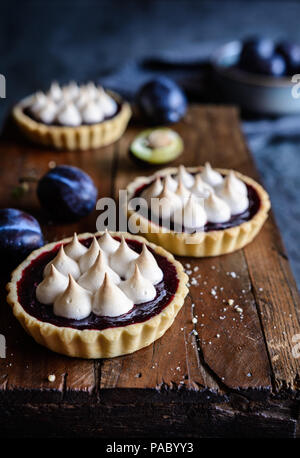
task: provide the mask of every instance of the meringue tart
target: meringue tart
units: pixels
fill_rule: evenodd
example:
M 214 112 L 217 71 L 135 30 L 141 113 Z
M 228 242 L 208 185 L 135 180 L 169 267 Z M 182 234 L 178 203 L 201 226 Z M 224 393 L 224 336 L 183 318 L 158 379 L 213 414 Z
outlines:
M 34 142 L 59 149 L 76 150 L 84 150 L 101 147 L 112 143 L 119 139 L 125 130 L 131 115 L 130 105 L 117 94 L 97 86 L 91 82 L 85 85 L 77 85 L 74 81 L 62 87 L 57 83 L 53 83 L 47 92 L 40 91 L 20 101 L 13 109 L 13 117 L 25 135 Z
M 204 167 L 192 167 L 186 168 L 182 165 L 177 168 L 167 168 L 159 171 L 149 177 L 138 177 L 127 186 L 127 203 L 126 211 L 131 225 L 150 241 L 159 245 L 176 255 L 197 257 L 216 256 L 232 252 L 243 247 L 252 241 L 258 233 L 267 218 L 270 207 L 270 201 L 267 193 L 260 184 L 251 178 L 233 170 L 223 169 L 215 169 L 207 162 Z
M 88 233 L 48 244 L 32 253 L 12 274 L 11 282 L 7 284 L 8 296 L 8 303 L 12 306 L 14 314 L 24 328 L 37 342 L 53 351 L 74 357 L 89 358 L 107 358 L 131 353 L 149 345 L 164 334 L 172 324 L 188 293 L 187 284 L 188 278 L 182 266 L 172 255 L 162 248 L 146 241 L 144 238 L 127 233 L 107 232 Z

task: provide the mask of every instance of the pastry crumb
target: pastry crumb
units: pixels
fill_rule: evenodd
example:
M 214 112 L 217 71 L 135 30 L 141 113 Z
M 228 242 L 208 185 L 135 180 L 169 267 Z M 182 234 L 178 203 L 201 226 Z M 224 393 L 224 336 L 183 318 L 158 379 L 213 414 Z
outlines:
M 242 313 L 243 311 L 243 309 L 238 305 L 237 305 L 234 307 L 235 309 L 238 313 Z
M 232 271 L 233 272 L 227 272 L 227 275 L 231 276 L 233 278 L 237 278 L 237 276 L 236 272 Z
M 54 161 L 49 161 L 48 166 L 51 170 L 52 169 L 56 167 L 56 162 Z

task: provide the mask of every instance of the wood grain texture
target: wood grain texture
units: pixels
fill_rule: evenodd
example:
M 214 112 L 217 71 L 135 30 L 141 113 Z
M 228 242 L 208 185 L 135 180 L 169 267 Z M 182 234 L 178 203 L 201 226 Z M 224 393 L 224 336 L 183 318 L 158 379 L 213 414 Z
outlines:
M 0 426 L 6 424 L 6 432 L 14 431 L 13 420 L 16 414 L 14 403 L 18 404 L 21 417 L 32 419 L 33 424 L 38 424 L 43 415 L 50 414 L 49 420 L 41 422 L 41 429 L 49 431 L 49 435 L 59 435 L 58 429 L 72 436 L 72 430 L 84 435 L 127 435 L 130 430 L 143 437 L 142 419 L 157 417 L 158 427 L 149 428 L 148 434 L 160 432 L 167 437 L 171 424 L 175 435 L 182 434 L 191 437 L 227 436 L 239 434 L 246 436 L 258 435 L 259 428 L 267 435 L 295 436 L 299 410 L 299 388 L 300 358 L 293 357 L 293 336 L 300 333 L 299 296 L 275 222 L 271 216 L 256 239 L 244 249 L 229 255 L 207 259 L 179 258 L 190 277 L 190 292 L 173 325 L 161 339 L 150 346 L 133 354 L 103 361 L 85 361 L 57 355 L 38 345 L 26 335 L 14 318 L 5 300 L 4 286 L 8 278 L 3 274 L 1 280 L 0 333 L 7 337 L 7 359 L 0 359 L 0 404 L 6 408 L 0 410 Z M 46 240 L 51 241 L 70 235 L 74 232 L 96 231 L 96 210 L 77 224 L 61 225 L 48 220 L 39 207 L 34 184 L 23 197 L 17 200 L 12 195 L 12 190 L 18 183 L 18 178 L 25 175 L 40 176 L 48 170 L 49 162 L 77 165 L 91 175 L 99 188 L 99 197 L 111 196 L 117 198 L 118 192 L 138 175 L 150 175 L 157 169 L 141 168 L 128 157 L 129 144 L 142 127 L 131 126 L 119 142 L 101 150 L 82 152 L 55 152 L 32 145 L 19 136 L 14 129 L 7 128 L 0 144 L 0 207 L 16 207 L 31 212 L 41 221 Z M 184 120 L 175 127 L 184 139 L 185 152 L 174 164 L 199 165 L 208 160 L 215 166 L 235 169 L 257 179 L 257 173 L 239 127 L 238 113 L 234 108 L 209 106 L 192 106 Z M 86 415 L 90 420 L 90 429 L 80 426 L 80 415 Z M 64 427 L 59 420 L 58 405 L 62 408 L 66 421 Z M 48 374 L 56 374 L 55 383 L 48 383 Z M 189 418 L 197 419 L 197 426 L 190 427 Z M 234 299 L 233 305 L 229 305 L 228 299 Z M 200 419 L 207 418 L 207 424 Z

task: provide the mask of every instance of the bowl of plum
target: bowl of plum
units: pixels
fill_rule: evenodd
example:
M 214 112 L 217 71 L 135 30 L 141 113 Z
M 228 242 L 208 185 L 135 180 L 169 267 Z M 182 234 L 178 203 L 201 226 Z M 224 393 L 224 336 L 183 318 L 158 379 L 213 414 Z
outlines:
M 224 101 L 239 105 L 244 111 L 269 115 L 283 115 L 300 113 L 300 90 L 298 95 L 297 84 L 300 80 L 300 45 L 286 41 L 275 41 L 268 38 L 254 37 L 241 41 L 232 41 L 222 46 L 213 53 L 211 61 L 214 71 L 214 80 Z

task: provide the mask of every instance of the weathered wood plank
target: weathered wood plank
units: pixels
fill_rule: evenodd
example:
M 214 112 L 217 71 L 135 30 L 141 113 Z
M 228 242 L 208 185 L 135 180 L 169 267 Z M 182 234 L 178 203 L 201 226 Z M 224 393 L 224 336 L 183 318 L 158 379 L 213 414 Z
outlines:
M 259 312 L 272 365 L 275 388 L 279 390 L 284 388 L 295 390 L 300 388 L 300 358 L 293 355 L 293 349 L 300 338 L 299 300 L 296 285 L 292 276 L 281 241 L 274 229 L 273 223 L 271 219 L 265 224 L 265 229 L 257 238 L 256 242 L 244 250 L 253 287 L 253 292 L 258 306 Z M 299 335 L 297 340 L 293 341 L 293 337 Z
M 269 363 L 259 320 L 243 250 L 239 250 L 231 255 L 191 262 L 192 270 L 197 264 L 201 277 L 197 281 L 197 286 L 191 286 L 191 295 L 195 298 L 199 297 L 194 309 L 202 323 L 196 325 L 200 338 L 201 348 L 205 361 L 211 369 L 227 387 L 235 389 L 240 388 L 244 389 L 261 387 L 270 388 L 271 384 Z M 249 159 L 249 155 L 244 145 L 237 141 L 235 134 L 240 129 L 236 109 L 221 108 L 217 111 L 212 107 L 202 109 L 202 116 L 194 116 L 194 122 L 203 140 L 203 149 L 201 153 L 201 164 L 208 160 L 215 166 L 240 170 L 246 166 L 246 173 L 251 173 L 250 167 L 245 165 Z M 233 299 L 234 305 L 228 305 L 228 299 Z M 236 311 L 242 309 L 242 314 Z
M 300 300 L 298 291 L 278 229 L 272 213 L 255 241 L 246 247 L 244 251 L 252 286 L 252 291 L 256 301 L 261 322 L 272 367 L 274 390 L 286 389 L 284 388 L 295 390 L 300 388 L 300 358 L 293 355 L 293 349 L 298 341 L 297 337 L 293 342 L 294 336 L 300 335 Z M 248 153 L 244 138 L 240 130 L 233 129 L 234 140 L 240 150 L 244 149 Z M 257 174 L 250 154 L 248 154 L 248 173 L 257 179 Z

